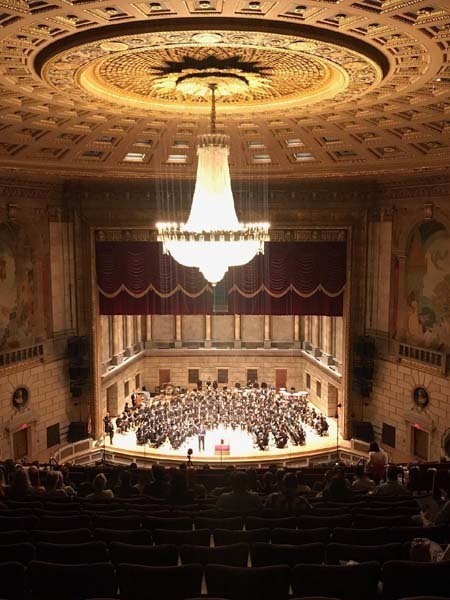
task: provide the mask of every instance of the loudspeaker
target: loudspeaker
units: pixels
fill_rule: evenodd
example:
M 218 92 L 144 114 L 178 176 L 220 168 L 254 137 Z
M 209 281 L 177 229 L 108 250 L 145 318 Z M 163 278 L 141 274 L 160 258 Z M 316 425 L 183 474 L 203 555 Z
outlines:
M 355 351 L 358 356 L 363 360 L 373 360 L 375 356 L 376 347 L 374 338 L 367 336 L 359 336 L 356 341 L 355 347 Z
M 88 359 L 88 341 L 87 336 L 74 336 L 68 339 L 68 354 L 70 361 L 81 362 Z
M 88 424 L 85 422 L 70 422 L 69 426 L 67 438 L 69 443 L 76 442 L 88 438 Z
M 352 421 L 352 437 L 369 443 L 374 440 L 374 435 L 373 426 L 371 422 L 365 421 Z

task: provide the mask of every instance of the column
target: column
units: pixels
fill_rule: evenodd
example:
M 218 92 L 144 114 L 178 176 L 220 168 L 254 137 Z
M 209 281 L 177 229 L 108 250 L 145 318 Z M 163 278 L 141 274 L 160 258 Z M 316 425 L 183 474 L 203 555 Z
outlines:
M 241 348 L 241 316 L 239 315 L 234 315 L 234 348 Z
M 322 319 L 322 346 L 323 350 L 322 357 L 322 361 L 329 365 L 334 365 L 333 354 L 333 326 L 332 317 L 324 316 Z
M 211 315 L 206 313 L 205 318 L 205 338 L 204 347 L 207 348 L 211 348 L 212 344 L 211 339 Z
M 136 345 L 139 351 L 143 348 L 142 342 L 143 338 L 142 333 L 142 319 L 141 315 L 137 315 L 135 316 L 136 324 L 136 328 L 137 336 L 135 340 L 135 347 Z
M 320 337 L 319 316 L 315 315 L 311 317 L 312 321 L 312 340 L 313 351 L 315 356 L 320 356 Z
M 182 346 L 182 320 L 181 315 L 176 315 L 175 318 L 175 348 L 181 348 Z
M 342 372 L 343 347 L 343 317 L 334 317 L 335 331 L 335 357 L 339 372 Z
M 145 347 L 148 348 L 152 348 L 152 315 L 146 315 L 145 320 Z
M 303 346 L 305 350 L 306 350 L 310 349 L 311 345 L 311 317 L 309 316 L 305 316 L 303 317 L 304 323 L 304 342 Z
M 270 315 L 265 315 L 264 318 L 264 348 L 271 348 L 271 319 Z
M 300 346 L 300 316 L 295 314 L 294 319 L 294 348 L 299 348 Z
M 129 357 L 134 354 L 133 343 L 133 316 L 128 315 L 123 317 L 126 321 L 126 342 L 124 339 L 125 351 L 125 355 Z
M 405 305 L 406 293 L 406 263 L 407 259 L 406 255 L 397 255 L 398 265 L 398 288 L 396 324 L 396 339 L 401 341 L 405 337 L 407 329 L 407 313 Z
M 113 351 L 112 364 L 117 365 L 121 364 L 123 360 L 123 339 L 122 334 L 123 330 L 122 317 L 121 315 L 114 315 L 112 323 L 113 327 Z

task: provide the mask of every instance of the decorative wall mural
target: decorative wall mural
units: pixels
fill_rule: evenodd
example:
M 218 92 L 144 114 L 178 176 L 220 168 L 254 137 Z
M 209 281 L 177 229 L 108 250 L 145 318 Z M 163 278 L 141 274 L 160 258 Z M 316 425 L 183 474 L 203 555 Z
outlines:
M 442 349 L 450 346 L 450 232 L 441 224 L 431 220 L 423 223 L 414 231 L 408 252 L 407 263 L 407 278 L 406 283 L 408 312 L 407 329 L 408 336 L 411 343 Z
M 32 345 L 42 338 L 43 326 L 43 317 L 37 309 L 37 296 L 36 273 L 33 249 L 28 237 L 22 228 L 16 224 L 4 223 L 0 225 L 0 351 Z

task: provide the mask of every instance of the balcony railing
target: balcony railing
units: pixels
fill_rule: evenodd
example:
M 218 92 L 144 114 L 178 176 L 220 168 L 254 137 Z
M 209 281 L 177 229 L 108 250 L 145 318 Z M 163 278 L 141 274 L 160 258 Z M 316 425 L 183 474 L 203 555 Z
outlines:
M 404 343 L 398 343 L 398 354 L 400 361 L 404 360 L 408 361 L 408 360 L 424 364 L 432 368 L 445 376 L 447 372 L 448 355 L 446 353 L 433 350 Z
M 34 360 L 41 358 L 44 354 L 44 348 L 43 344 L 39 344 L 32 346 L 9 351 L 0 353 L 0 368 L 4 367 L 11 366 L 27 361 Z

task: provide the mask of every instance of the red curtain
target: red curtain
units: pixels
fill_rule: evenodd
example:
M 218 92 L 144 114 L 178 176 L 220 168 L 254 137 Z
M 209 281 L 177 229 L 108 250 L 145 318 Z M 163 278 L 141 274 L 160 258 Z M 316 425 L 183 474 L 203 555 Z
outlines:
M 265 254 L 257 256 L 245 266 L 231 268 L 220 286 L 223 296 L 228 299 L 228 314 L 318 315 L 342 316 L 346 269 L 346 242 L 268 242 L 265 247 Z M 162 254 L 161 245 L 156 242 L 96 242 L 96 261 L 100 314 L 203 314 L 214 312 L 214 298 L 213 289 L 205 280 L 198 270 L 181 266 L 169 256 Z

